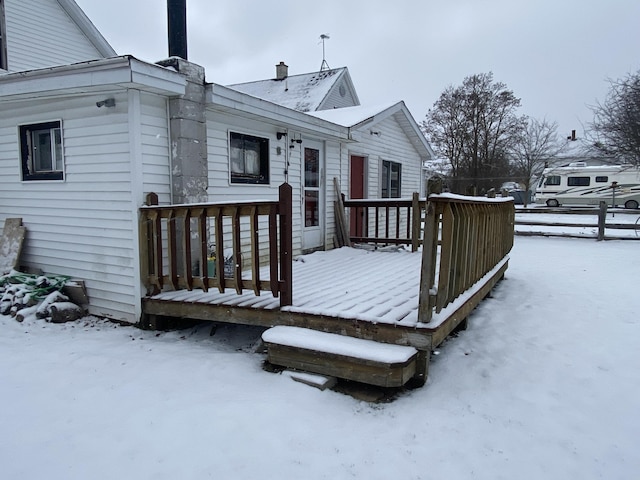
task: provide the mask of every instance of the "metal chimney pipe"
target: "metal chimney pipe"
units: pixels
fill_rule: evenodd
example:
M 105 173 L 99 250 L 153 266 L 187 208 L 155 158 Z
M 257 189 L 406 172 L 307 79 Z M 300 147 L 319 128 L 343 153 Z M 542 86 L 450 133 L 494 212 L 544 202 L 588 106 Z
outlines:
M 186 0 L 167 0 L 168 39 L 168 49 L 169 57 L 179 57 L 187 61 L 187 35 L 186 12 Z

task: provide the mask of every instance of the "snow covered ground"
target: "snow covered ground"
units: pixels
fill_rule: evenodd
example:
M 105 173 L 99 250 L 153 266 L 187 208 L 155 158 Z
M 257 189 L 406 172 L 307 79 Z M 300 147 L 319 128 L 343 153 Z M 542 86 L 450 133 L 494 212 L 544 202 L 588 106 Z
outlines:
M 92 319 L 58 325 L 33 320 L 21 324 L 8 317 L 0 317 L 0 477 L 8 479 L 177 479 L 344 479 L 626 479 L 637 478 L 640 462 L 637 446 L 640 435 L 640 347 L 639 242 L 517 237 L 505 279 L 471 316 L 469 329 L 445 343 L 432 359 L 427 387 L 403 393 L 391 403 L 372 404 L 332 391 L 321 391 L 261 369 L 263 355 L 253 351 L 261 330 L 247 327 L 220 327 L 213 337 L 209 326 L 169 333 L 148 332 Z

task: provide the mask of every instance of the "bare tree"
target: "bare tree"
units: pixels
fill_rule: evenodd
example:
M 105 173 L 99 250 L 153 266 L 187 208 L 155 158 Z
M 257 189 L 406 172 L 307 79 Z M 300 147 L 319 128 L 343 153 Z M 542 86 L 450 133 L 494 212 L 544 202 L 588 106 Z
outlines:
M 462 85 L 457 87 L 450 86 L 440 96 L 429 111 L 421 125 L 423 130 L 438 152 L 450 161 L 455 188 L 460 192 L 465 185 L 473 185 L 478 188 L 491 188 L 499 178 L 504 178 L 507 174 L 509 167 L 507 154 L 526 123 L 526 117 L 517 116 L 515 112 L 520 105 L 520 101 L 503 83 L 494 81 L 492 73 L 473 75 L 465 78 Z
M 529 119 L 512 148 L 512 163 L 516 176 L 520 179 L 525 191 L 524 206 L 528 205 L 528 194 L 535 180 L 541 173 L 547 163 L 567 148 L 568 141 L 562 140 L 558 137 L 556 122 L 548 122 L 545 118 L 541 121 L 534 119 Z
M 593 148 L 600 153 L 608 156 L 612 156 L 635 165 L 640 165 L 640 70 L 634 74 L 630 74 L 625 78 L 615 81 L 610 81 L 611 86 L 605 101 L 590 107 L 594 115 L 593 122 L 589 124 L 588 138 Z

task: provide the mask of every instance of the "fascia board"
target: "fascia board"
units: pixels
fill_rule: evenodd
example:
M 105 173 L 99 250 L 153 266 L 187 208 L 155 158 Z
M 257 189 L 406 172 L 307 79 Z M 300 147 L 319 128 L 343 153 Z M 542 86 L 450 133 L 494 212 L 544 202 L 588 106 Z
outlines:
M 161 91 L 173 95 L 180 95 L 184 94 L 187 81 L 185 76 L 173 70 L 154 64 L 150 64 L 133 58 L 130 58 L 131 78 L 132 83 L 145 87 L 150 87 L 157 91 Z
M 15 73 L 0 76 L 0 84 L 2 88 L 2 94 L 0 98 L 28 94 L 36 96 L 40 94 L 55 92 L 64 93 L 65 90 L 91 90 L 109 86 L 132 87 L 170 95 L 184 94 L 186 79 L 180 74 L 161 67 L 142 62 L 130 57 L 116 57 L 110 59 Z
M 411 142 L 418 151 L 426 152 L 426 155 L 422 154 L 420 155 L 426 159 L 435 158 L 433 150 L 413 117 L 403 101 L 401 101 L 388 108 L 350 127 L 352 131 L 357 131 L 361 130 L 365 127 L 369 128 L 373 125 L 382 121 L 389 117 L 397 114 L 401 115 L 401 119 L 398 123 Z
M 360 102 L 354 85 L 348 70 L 345 66 L 345 68 L 344 77 L 348 85 L 355 100 L 356 105 L 360 105 Z
M 404 103 L 402 102 L 402 112 L 406 121 L 406 126 L 402 126 L 405 130 L 409 129 L 410 131 L 406 132 L 408 136 L 416 141 L 428 152 L 428 157 L 425 159 L 431 159 L 435 158 L 435 154 L 431 146 L 427 140 L 424 134 L 421 130 L 418 124 Z
M 401 109 L 402 101 L 395 104 L 378 113 L 351 126 L 351 131 L 356 131 L 366 126 L 370 126 L 380 122 L 394 114 Z

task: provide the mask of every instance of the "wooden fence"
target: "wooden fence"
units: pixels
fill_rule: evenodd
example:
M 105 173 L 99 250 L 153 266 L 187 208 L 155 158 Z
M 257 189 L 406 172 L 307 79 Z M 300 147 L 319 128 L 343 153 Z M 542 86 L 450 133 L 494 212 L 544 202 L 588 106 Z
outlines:
M 141 275 L 150 295 L 168 288 L 176 290 L 200 288 L 204 291 L 217 287 L 221 293 L 227 288 L 234 288 L 239 295 L 245 289 L 253 290 L 257 296 L 262 291 L 270 291 L 275 297 L 279 296 L 281 306 L 292 304 L 292 190 L 290 184 L 282 184 L 279 190 L 279 201 L 208 204 L 192 204 L 165 206 L 157 206 L 157 194 L 147 195 L 147 206 L 141 207 Z M 261 278 L 260 244 L 267 245 L 267 254 L 262 257 L 268 259 L 269 279 Z M 261 241 L 259 223 L 262 218 L 267 222 L 267 242 Z M 232 251 L 232 263 L 225 265 L 225 238 Z M 250 254 L 243 254 L 241 241 L 242 237 L 249 238 Z M 249 272 L 249 278 L 243 277 L 243 269 Z
M 414 193 L 412 199 L 352 199 L 343 201 L 344 208 L 348 213 L 347 217 L 351 222 L 343 228 L 349 229 L 349 238 L 351 242 L 388 245 L 393 244 L 398 245 L 402 244 L 411 245 L 413 252 L 418 249 L 421 239 L 423 213 L 426 209 L 427 200 L 420 200 L 418 193 Z
M 418 317 L 420 322 L 427 323 L 431 320 L 434 312 L 438 313 L 480 281 L 483 277 L 498 267 L 513 246 L 514 226 L 514 201 L 492 202 L 432 195 L 429 200 L 425 225 Z M 478 291 L 487 292 L 502 274 L 506 268 L 506 261 L 502 268 L 497 270 Z M 484 294 L 469 299 L 465 307 L 468 312 L 483 298 Z
M 609 209 L 604 201 L 597 207 L 552 207 L 520 208 L 516 210 L 515 226 L 539 227 L 539 229 L 528 231 L 516 228 L 515 235 L 532 236 L 556 236 L 576 238 L 595 238 L 599 240 L 611 239 L 622 240 L 640 240 L 640 210 L 620 209 Z M 589 234 L 579 231 L 583 229 L 591 229 L 598 233 Z M 561 216 L 572 221 L 558 221 L 556 216 Z M 616 218 L 608 218 L 607 213 L 613 213 Z M 564 230 L 560 232 L 554 232 L 559 226 Z M 585 221 L 577 221 L 573 220 L 577 216 Z M 547 219 L 548 215 L 554 216 L 555 220 Z

